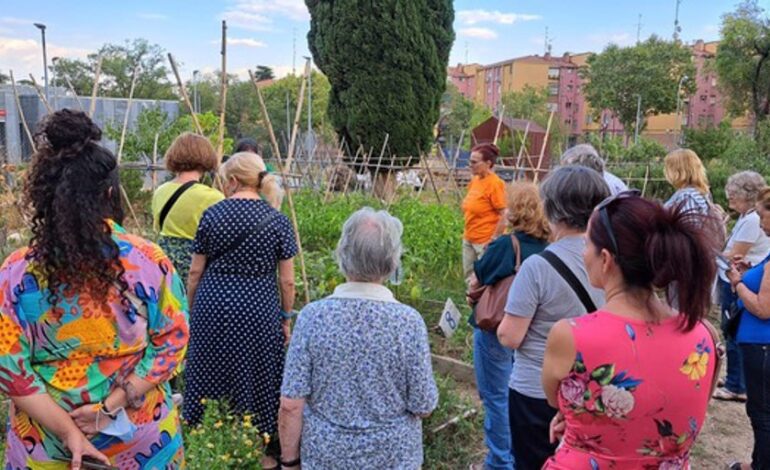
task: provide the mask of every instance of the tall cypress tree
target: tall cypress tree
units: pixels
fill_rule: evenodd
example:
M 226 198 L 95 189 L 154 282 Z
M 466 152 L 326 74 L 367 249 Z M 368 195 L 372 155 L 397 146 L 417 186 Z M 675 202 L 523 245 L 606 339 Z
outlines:
M 370 167 L 375 165 L 386 134 L 389 134 L 388 147 L 382 163 L 389 166 L 391 156 L 396 159 L 396 164 L 409 164 L 409 157 L 429 149 L 433 136 L 433 127 L 438 119 L 440 100 L 446 86 L 446 71 L 454 34 L 453 28 L 454 12 L 452 0 L 305 0 L 311 14 L 311 27 L 308 36 L 309 46 L 316 63 L 329 79 L 331 86 L 328 114 L 338 134 L 352 149 L 362 145 L 366 150 L 375 149 Z

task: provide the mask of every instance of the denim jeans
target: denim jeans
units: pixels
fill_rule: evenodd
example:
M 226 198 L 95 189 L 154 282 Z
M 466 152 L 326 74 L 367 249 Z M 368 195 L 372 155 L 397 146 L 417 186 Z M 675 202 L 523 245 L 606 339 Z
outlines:
M 726 368 L 726 376 L 724 388 L 731 392 L 741 394 L 746 393 L 746 389 L 742 361 L 742 353 L 734 337 L 728 336 L 726 332 L 727 316 L 730 310 L 732 303 L 738 299 L 733 292 L 730 283 L 724 281 L 719 278 L 718 283 L 721 313 L 721 326 L 726 345 L 726 356 L 727 361 Z
M 489 450 L 485 462 L 485 469 L 503 469 L 512 470 L 514 466 L 511 448 L 511 439 L 508 407 L 509 381 L 513 365 L 513 351 L 502 346 L 497 339 L 496 333 L 474 328 L 474 364 L 478 391 L 484 407 L 485 414 L 484 421 L 485 443 Z
M 754 435 L 754 446 L 752 456 L 752 470 L 770 470 L 770 420 L 770 344 L 741 344 L 746 385 L 747 400 L 746 407 L 747 414 L 750 420 Z

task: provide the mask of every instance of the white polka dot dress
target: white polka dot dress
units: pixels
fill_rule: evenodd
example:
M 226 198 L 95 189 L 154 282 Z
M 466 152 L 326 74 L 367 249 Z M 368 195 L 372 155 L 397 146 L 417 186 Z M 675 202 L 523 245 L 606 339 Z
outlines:
M 228 199 L 214 205 L 205 212 L 200 223 L 192 252 L 207 255 L 207 265 L 196 291 L 190 318 L 190 340 L 185 373 L 185 391 L 184 418 L 193 425 L 199 423 L 203 413 L 202 399 L 226 400 L 236 413 L 254 415 L 254 423 L 261 432 L 275 435 L 284 359 L 284 339 L 281 326 L 280 307 L 276 272 L 278 261 L 295 257 L 297 250 L 293 229 L 287 217 L 278 213 L 256 234 L 256 229 L 262 220 L 276 211 L 262 200 Z M 252 232 L 239 246 L 233 246 L 243 231 Z

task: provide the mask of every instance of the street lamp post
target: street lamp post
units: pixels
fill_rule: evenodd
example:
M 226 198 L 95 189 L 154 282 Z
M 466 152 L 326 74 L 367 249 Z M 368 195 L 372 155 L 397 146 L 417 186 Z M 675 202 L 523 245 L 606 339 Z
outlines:
M 688 80 L 688 76 L 684 75 L 678 82 L 677 93 L 677 103 L 676 112 L 677 122 L 676 126 L 677 134 L 677 145 L 681 145 L 681 89 L 684 82 Z
M 47 61 L 46 41 L 45 38 L 46 25 L 39 23 L 34 23 L 34 26 L 41 31 L 42 39 L 43 58 L 44 66 L 44 74 L 45 92 L 46 100 L 49 100 L 48 76 Z
M 57 84 L 56 80 L 57 72 L 56 66 L 57 62 L 60 58 L 58 57 L 52 57 L 52 81 L 54 94 L 53 99 L 53 108 L 55 111 L 58 107 L 58 101 Z

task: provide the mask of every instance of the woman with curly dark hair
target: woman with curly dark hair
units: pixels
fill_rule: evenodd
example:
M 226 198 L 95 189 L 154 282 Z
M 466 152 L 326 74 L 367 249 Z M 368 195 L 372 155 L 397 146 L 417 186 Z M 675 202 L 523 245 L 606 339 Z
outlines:
M 27 201 L 33 212 L 30 245 L 13 253 L 0 267 L 0 391 L 11 398 L 4 468 L 46 468 L 58 461 L 71 461 L 71 468 L 80 468 L 85 457 L 122 468 L 179 468 L 185 461 L 177 411 L 167 382 L 184 355 L 188 338 L 187 305 L 182 284 L 170 261 L 157 246 L 141 238 L 127 234 L 119 224 L 122 218 L 117 162 L 113 154 L 99 145 L 101 130 L 83 113 L 64 109 L 49 116 L 41 126 L 26 187 Z

